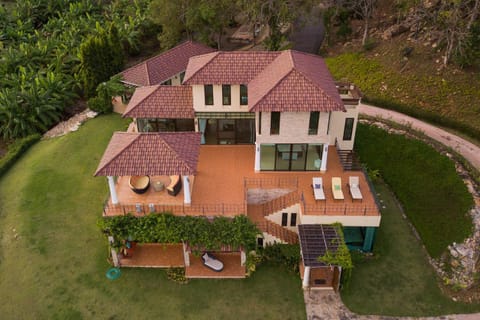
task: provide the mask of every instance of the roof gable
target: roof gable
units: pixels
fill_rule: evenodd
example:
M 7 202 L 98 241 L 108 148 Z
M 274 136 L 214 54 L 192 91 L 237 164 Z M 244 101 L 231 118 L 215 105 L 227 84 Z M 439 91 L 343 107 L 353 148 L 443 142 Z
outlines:
M 224 52 L 221 51 L 201 56 L 192 57 L 188 64 L 184 80 L 184 84 L 194 85 L 195 84 L 246 84 L 252 80 L 256 76 L 280 54 L 280 52 L 258 51 L 240 51 Z
M 192 175 L 196 174 L 200 144 L 200 133 L 190 132 L 137 133 L 115 132 L 105 152 L 95 173 L 95 176 L 123 176 L 146 175 Z
M 191 57 L 215 51 L 215 49 L 206 46 L 202 44 L 191 41 L 186 41 L 186 42 L 138 64 L 121 72 L 124 82 L 138 86 L 146 86 L 159 84 L 169 79 L 175 75 L 186 70 L 188 61 Z
M 187 86 L 171 86 L 158 85 L 154 86 L 150 86 L 137 88 L 134 93 L 122 117 L 141 118 L 178 118 L 176 119 L 185 118 L 194 118 L 192 91 L 191 87 Z
M 249 94 L 249 101 L 250 111 L 281 111 L 286 112 L 319 111 L 325 112 L 332 111 L 344 111 L 345 109 L 329 71 L 322 59 L 318 56 L 310 55 L 288 50 L 283 52 L 255 78 L 248 84 Z

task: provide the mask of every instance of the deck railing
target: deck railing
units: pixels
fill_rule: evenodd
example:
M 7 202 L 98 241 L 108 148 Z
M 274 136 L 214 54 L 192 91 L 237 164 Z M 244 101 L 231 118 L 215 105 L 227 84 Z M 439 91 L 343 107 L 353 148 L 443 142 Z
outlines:
M 209 216 L 227 215 L 230 216 L 246 214 L 246 208 L 244 204 L 223 204 L 225 203 L 215 204 L 189 205 L 178 204 L 180 205 L 156 204 L 152 203 L 148 204 L 143 203 L 131 204 L 116 204 L 106 203 L 104 206 L 104 216 L 108 216 L 125 215 L 129 213 L 134 215 L 141 216 L 153 213 L 169 212 L 175 215 Z
M 260 188 L 264 189 L 273 188 L 279 188 L 298 189 L 298 177 L 280 177 L 278 178 L 244 178 L 244 185 L 245 189 Z
M 274 213 L 291 206 L 296 204 L 299 203 L 300 199 L 299 193 L 296 191 L 292 191 L 294 192 L 291 192 L 271 200 L 262 204 L 261 204 L 263 215 L 266 216 Z
M 259 222 L 257 222 L 257 226 L 260 230 L 269 234 L 281 240 L 291 244 L 296 243 L 298 243 L 298 235 L 294 232 L 283 227 L 269 220 L 265 219 L 263 221 Z
M 350 204 L 341 203 L 337 204 L 303 204 L 303 214 L 306 215 L 352 215 L 356 216 L 360 215 L 369 216 L 376 216 L 380 214 L 378 209 L 376 205 L 363 205 L 359 203 L 357 204 Z

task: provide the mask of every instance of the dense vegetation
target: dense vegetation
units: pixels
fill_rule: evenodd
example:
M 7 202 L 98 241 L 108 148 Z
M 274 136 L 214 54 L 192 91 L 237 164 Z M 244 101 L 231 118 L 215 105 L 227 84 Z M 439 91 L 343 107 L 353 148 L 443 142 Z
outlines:
M 6 7 L 0 5 L 0 135 L 6 139 L 16 138 L 39 132 L 43 132 L 59 121 L 65 108 L 80 96 L 90 97 L 98 84 L 107 80 L 123 67 L 124 55 L 138 53 L 143 35 L 147 34 L 152 28 L 145 17 L 148 0 L 129 1 L 125 0 L 105 1 L 95 0 L 81 0 L 77 1 L 57 0 L 47 1 L 25 0 Z
M 357 129 L 356 144 L 355 148 L 363 162 L 367 164 L 370 169 L 379 170 L 386 183 L 391 186 L 401 203 L 406 214 L 417 230 L 428 252 L 432 257 L 437 258 L 446 250 L 448 245 L 454 242 L 461 243 L 467 237 L 471 235 L 472 229 L 472 219 L 469 215 L 469 211 L 473 205 L 473 200 L 465 185 L 456 172 L 454 164 L 451 160 L 423 142 L 400 135 L 391 135 L 381 129 L 371 126 L 359 125 Z
M 129 239 L 143 243 L 174 243 L 187 242 L 193 249 L 206 250 L 219 250 L 223 245 L 230 246 L 235 250 L 240 248 L 244 248 L 248 251 L 255 248 L 256 238 L 259 232 L 255 225 L 244 215 L 240 215 L 231 219 L 224 217 L 216 217 L 211 221 L 204 217 L 186 216 L 177 216 L 167 213 L 161 214 L 152 214 L 142 217 L 137 217 L 130 215 L 118 216 L 105 218 L 100 221 L 100 226 L 103 232 L 114 237 L 118 241 Z

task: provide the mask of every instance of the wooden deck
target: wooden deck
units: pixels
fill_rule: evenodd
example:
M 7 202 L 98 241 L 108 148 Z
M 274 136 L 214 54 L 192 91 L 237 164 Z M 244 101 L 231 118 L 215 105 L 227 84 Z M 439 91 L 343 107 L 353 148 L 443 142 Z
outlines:
M 129 257 L 120 257 L 120 263 L 121 267 L 139 267 L 156 268 L 179 267 L 184 267 L 184 263 L 183 248 L 182 244 L 165 244 L 152 243 L 148 244 L 137 244 Z
M 231 216 L 247 213 L 247 204 L 246 181 L 257 181 L 258 186 L 249 186 L 253 188 L 279 188 L 298 192 L 303 208 L 303 215 L 380 215 L 373 196 L 363 172 L 359 171 L 344 171 L 340 163 L 335 147 L 331 146 L 328 153 L 327 172 L 322 172 L 254 172 L 254 157 L 255 153 L 253 145 L 228 145 L 224 146 L 202 145 L 200 151 L 197 174 L 192 182 L 192 200 L 191 205 L 183 205 L 183 188 L 176 197 L 170 196 L 165 190 L 157 192 L 152 186 L 156 181 L 161 181 L 165 184 L 169 183 L 169 177 L 151 177 L 151 186 L 145 194 L 140 195 L 133 192 L 128 185 L 128 177 L 119 177 L 117 181 L 117 192 L 120 204 L 114 207 L 109 200 L 103 214 L 107 216 L 123 214 L 130 212 L 140 215 L 147 214 L 151 211 L 170 211 L 176 214 L 185 215 L 206 215 L 210 216 L 219 215 Z M 353 200 L 349 192 L 348 183 L 349 176 L 358 176 L 360 180 L 360 188 L 364 200 Z M 312 177 L 322 177 L 326 200 L 315 200 L 312 187 Z M 332 192 L 332 177 L 340 177 L 342 181 L 342 189 L 344 196 L 344 200 L 334 200 Z M 154 210 L 150 210 L 149 204 L 154 204 Z M 277 180 L 279 185 L 274 185 Z M 140 205 L 140 210 L 136 204 Z

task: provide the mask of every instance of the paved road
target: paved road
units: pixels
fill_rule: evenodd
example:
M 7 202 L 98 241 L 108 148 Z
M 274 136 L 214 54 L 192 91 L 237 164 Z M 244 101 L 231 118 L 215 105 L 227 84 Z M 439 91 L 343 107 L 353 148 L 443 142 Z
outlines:
M 405 125 L 410 125 L 413 129 L 421 131 L 426 135 L 435 140 L 453 149 L 460 154 L 466 159 L 478 170 L 480 170 L 480 147 L 456 135 L 419 120 L 403 114 L 393 111 L 372 106 L 363 104 L 359 105 L 359 112 L 372 117 L 379 117 L 393 121 Z

